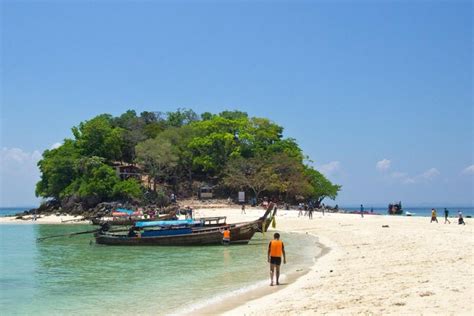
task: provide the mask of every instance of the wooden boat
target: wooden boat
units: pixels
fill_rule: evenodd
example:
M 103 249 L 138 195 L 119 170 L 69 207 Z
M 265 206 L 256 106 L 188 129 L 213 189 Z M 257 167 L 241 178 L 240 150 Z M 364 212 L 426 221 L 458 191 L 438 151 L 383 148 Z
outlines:
M 114 226 L 123 226 L 127 225 L 130 226 L 136 223 L 137 222 L 142 222 L 164 220 L 170 220 L 176 218 L 176 215 L 177 211 L 172 211 L 172 212 L 157 217 L 145 219 L 136 217 L 128 216 L 130 217 L 123 217 L 110 219 L 98 218 L 92 218 L 91 221 L 93 225 L 102 225 L 107 223 L 108 224 Z
M 388 209 L 388 214 L 391 215 L 402 215 L 403 213 L 403 209 L 401 201 L 397 203 L 393 203 L 389 204 Z
M 222 227 L 213 227 L 209 228 L 178 228 L 169 230 L 163 235 L 156 234 L 151 236 L 146 236 L 146 231 L 140 236 L 130 237 L 126 234 L 102 232 L 98 232 L 95 236 L 97 244 L 114 245 L 132 245 L 136 246 L 140 245 L 171 246 L 207 245 L 217 245 L 222 243 Z M 234 244 L 239 243 L 247 244 L 258 229 L 258 225 L 255 221 L 248 223 L 230 225 L 231 237 L 230 243 Z
M 222 243 L 223 231 L 223 227 L 229 227 L 231 234 L 230 244 L 247 244 L 257 231 L 262 231 L 263 227 L 268 228 L 270 221 L 266 221 L 268 216 L 273 210 L 273 215 L 276 213 L 271 203 L 263 216 L 256 220 L 251 222 L 219 225 L 212 227 L 207 227 L 204 225 L 200 227 L 189 227 L 185 225 L 179 225 L 166 229 L 156 229 L 144 230 L 137 236 L 131 236 L 125 233 L 113 233 L 101 230 L 95 234 L 96 244 L 113 245 L 142 246 L 152 245 L 157 246 L 181 246 L 204 245 L 217 245 Z

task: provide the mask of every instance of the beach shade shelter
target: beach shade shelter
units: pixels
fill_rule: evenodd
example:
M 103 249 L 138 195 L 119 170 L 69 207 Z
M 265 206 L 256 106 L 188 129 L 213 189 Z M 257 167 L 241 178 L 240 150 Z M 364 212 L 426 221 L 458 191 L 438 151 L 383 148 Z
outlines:
M 199 192 L 199 198 L 202 199 L 208 199 L 213 198 L 213 187 L 212 187 L 208 185 L 204 185 L 200 187 Z

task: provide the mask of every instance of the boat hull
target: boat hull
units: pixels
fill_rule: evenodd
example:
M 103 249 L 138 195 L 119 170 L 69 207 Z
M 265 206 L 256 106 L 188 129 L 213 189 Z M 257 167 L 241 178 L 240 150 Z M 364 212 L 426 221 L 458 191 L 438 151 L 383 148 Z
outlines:
M 222 230 L 219 228 L 207 228 L 203 229 L 193 229 L 192 233 L 160 236 L 129 237 L 125 235 L 106 233 L 97 233 L 95 237 L 97 244 L 109 245 L 132 246 L 188 246 L 211 245 L 217 245 L 222 243 Z M 248 224 L 230 226 L 231 237 L 230 244 L 247 244 L 258 229 L 258 222 L 248 223 Z

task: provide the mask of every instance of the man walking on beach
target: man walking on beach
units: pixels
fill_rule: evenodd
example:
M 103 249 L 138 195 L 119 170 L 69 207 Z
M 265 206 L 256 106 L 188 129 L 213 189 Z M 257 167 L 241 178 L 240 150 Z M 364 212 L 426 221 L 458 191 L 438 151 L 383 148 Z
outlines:
M 445 225 L 447 221 L 450 225 L 450 222 L 448 218 L 449 214 L 449 211 L 446 207 L 444 210 L 445 217 L 445 221 L 444 223 Z
M 433 207 L 432 211 L 430 224 L 431 223 L 434 221 L 436 221 L 438 223 L 436 211 Z
M 275 232 L 274 239 L 269 243 L 268 252 L 268 261 L 270 264 L 270 272 L 271 282 L 270 286 L 273 286 L 273 277 L 276 271 L 276 285 L 279 285 L 280 268 L 282 256 L 283 256 L 283 261 L 286 265 L 286 256 L 283 242 L 280 239 L 280 234 Z

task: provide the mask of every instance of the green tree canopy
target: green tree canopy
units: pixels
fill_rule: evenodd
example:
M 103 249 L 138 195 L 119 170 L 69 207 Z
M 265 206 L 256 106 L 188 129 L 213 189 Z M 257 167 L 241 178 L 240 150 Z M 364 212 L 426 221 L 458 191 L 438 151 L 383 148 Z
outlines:
M 305 173 L 309 180 L 310 186 L 311 184 L 310 198 L 316 200 L 318 206 L 325 198 L 329 198 L 333 200 L 337 197 L 338 193 L 342 188 L 340 185 L 332 184 L 323 174 L 316 170 L 310 167 L 306 167 Z
M 187 188 L 188 192 L 178 192 L 183 195 L 190 194 L 198 183 L 209 183 L 233 190 L 251 190 L 257 197 L 264 192 L 270 196 L 291 200 L 299 197 L 314 199 L 320 203 L 325 197 L 335 199 L 341 187 L 332 183 L 321 174 L 303 163 L 304 156 L 295 139 L 283 137 L 283 128 L 266 118 L 250 117 L 247 113 L 239 111 L 224 111 L 218 114 L 206 113 L 199 115 L 188 109 L 179 109 L 173 112 L 145 111 L 138 114 L 132 109 L 116 117 L 106 114 L 99 115 L 72 128 L 74 138 L 65 140 L 61 147 L 43 152 L 43 158 L 38 164 L 42 176 L 36 187 L 36 195 L 57 200 L 71 196 L 90 201 L 102 201 L 116 199 L 130 199 L 157 200 L 169 188 Z M 139 171 L 132 172 L 137 179 L 127 179 L 131 174 L 119 174 L 122 167 Z
M 74 141 L 66 139 L 63 145 L 55 149 L 43 151 L 43 159 L 38 162 L 38 166 L 42 177 L 36 186 L 36 196 L 49 197 L 57 199 L 61 197 L 63 192 L 71 183 L 77 175 L 76 168 L 76 164 L 81 155 Z
M 148 174 L 150 179 L 153 183 L 153 190 L 156 191 L 157 185 L 160 181 L 165 181 L 169 175 L 173 173 L 178 161 L 178 156 L 174 149 L 169 141 L 162 141 L 156 138 L 154 139 L 149 139 L 137 145 L 136 150 L 137 156 L 137 160 Z
M 227 186 L 236 190 L 249 189 L 254 193 L 254 197 L 258 199 L 261 192 L 270 190 L 274 187 L 274 183 L 272 181 L 276 176 L 276 175 L 269 161 L 258 158 L 246 158 L 239 157 L 231 160 L 227 165 L 225 171 L 225 175 L 222 182 Z
M 76 141 L 75 143 L 81 155 L 90 157 L 95 156 L 102 157 L 110 161 L 120 159 L 122 154 L 122 135 L 124 130 L 119 127 L 113 127 L 112 122 L 112 117 L 107 114 L 102 114 L 88 121 L 81 122 L 78 127 L 73 127 L 72 131 Z

